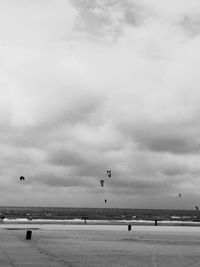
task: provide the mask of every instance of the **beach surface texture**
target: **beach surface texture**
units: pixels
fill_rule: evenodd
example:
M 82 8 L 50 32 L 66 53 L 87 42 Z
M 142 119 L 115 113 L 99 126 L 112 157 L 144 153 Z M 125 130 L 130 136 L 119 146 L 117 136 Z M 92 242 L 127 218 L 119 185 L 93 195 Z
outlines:
M 200 227 L 190 226 L 174 226 L 132 225 L 130 232 L 127 225 L 102 225 L 80 224 L 76 225 L 52 224 L 10 224 L 2 223 L 0 226 L 0 267 L 14 266 L 23 267 L 27 266 L 34 267 L 39 266 L 44 267 L 60 267 L 64 266 L 75 267 L 104 267 L 111 266 L 116 267 L 123 266 L 138 267 L 146 266 L 150 267 L 161 266 L 178 266 L 182 267 L 187 266 L 200 266 Z M 27 231 L 32 231 L 31 239 L 27 240 L 26 235 Z

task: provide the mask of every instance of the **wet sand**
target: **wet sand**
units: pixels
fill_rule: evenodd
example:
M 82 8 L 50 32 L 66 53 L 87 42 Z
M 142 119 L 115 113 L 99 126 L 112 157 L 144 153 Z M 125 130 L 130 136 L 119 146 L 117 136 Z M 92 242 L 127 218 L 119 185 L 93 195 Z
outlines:
M 187 266 L 200 266 L 200 227 L 180 226 L 132 226 L 132 230 L 128 231 L 127 225 L 92 225 L 84 224 L 80 225 L 40 224 L 27 224 L 0 224 L 0 267 L 14 266 L 18 266 L 22 267 L 26 266 L 57 267 L 66 266 L 73 267 L 104 267 L 111 266 L 115 267 L 122 266 L 138 267 L 146 266 L 150 267 L 161 266 L 178 266 L 182 267 Z M 32 240 L 26 240 L 26 233 L 27 229 L 32 230 Z

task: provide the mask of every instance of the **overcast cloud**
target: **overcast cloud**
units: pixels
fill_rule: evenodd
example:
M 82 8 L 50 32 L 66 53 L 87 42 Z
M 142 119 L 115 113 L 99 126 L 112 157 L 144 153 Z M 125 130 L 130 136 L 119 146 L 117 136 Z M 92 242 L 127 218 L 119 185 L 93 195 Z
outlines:
M 0 162 L 0 181 L 1 205 L 62 206 L 105 207 L 104 198 L 108 200 L 107 207 L 144 208 L 193 208 L 200 203 L 200 93 L 199 89 L 200 81 L 200 2 L 196 0 L 158 0 L 60 0 L 24 1 L 5 0 L 0 2 Z M 112 169 L 112 178 L 108 180 L 106 176 L 106 169 Z M 105 178 L 105 187 L 101 188 L 99 182 L 101 178 Z M 20 183 L 19 178 L 22 175 L 26 177 L 25 183 Z M 182 192 L 182 199 L 178 198 L 178 192 Z

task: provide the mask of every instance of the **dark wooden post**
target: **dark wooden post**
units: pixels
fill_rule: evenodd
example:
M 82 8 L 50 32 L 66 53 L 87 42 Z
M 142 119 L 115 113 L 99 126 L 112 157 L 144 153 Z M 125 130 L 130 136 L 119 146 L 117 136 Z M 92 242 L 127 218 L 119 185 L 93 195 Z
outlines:
M 32 232 L 33 231 L 28 230 L 26 233 L 26 240 L 31 240 Z
M 128 231 L 131 231 L 131 225 L 128 225 Z
M 157 226 L 157 220 L 155 220 L 155 226 Z

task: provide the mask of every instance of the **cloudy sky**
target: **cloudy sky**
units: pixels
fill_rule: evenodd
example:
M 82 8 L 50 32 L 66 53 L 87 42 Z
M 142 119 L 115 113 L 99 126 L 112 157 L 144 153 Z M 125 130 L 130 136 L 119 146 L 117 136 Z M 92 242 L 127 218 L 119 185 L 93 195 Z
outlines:
M 88 207 L 161 208 L 186 208 L 191 209 L 200 204 L 200 67 L 200 2 L 196 0 L 67 0 L 1 0 L 0 5 L 0 184 L 1 205 L 57 206 Z M 112 169 L 112 178 L 106 179 L 106 169 Z M 102 189 L 98 181 L 105 178 L 105 185 Z M 27 178 L 25 182 L 18 181 L 21 174 Z M 104 198 L 109 201 L 105 207 Z M 177 197 L 180 191 L 183 197 Z

